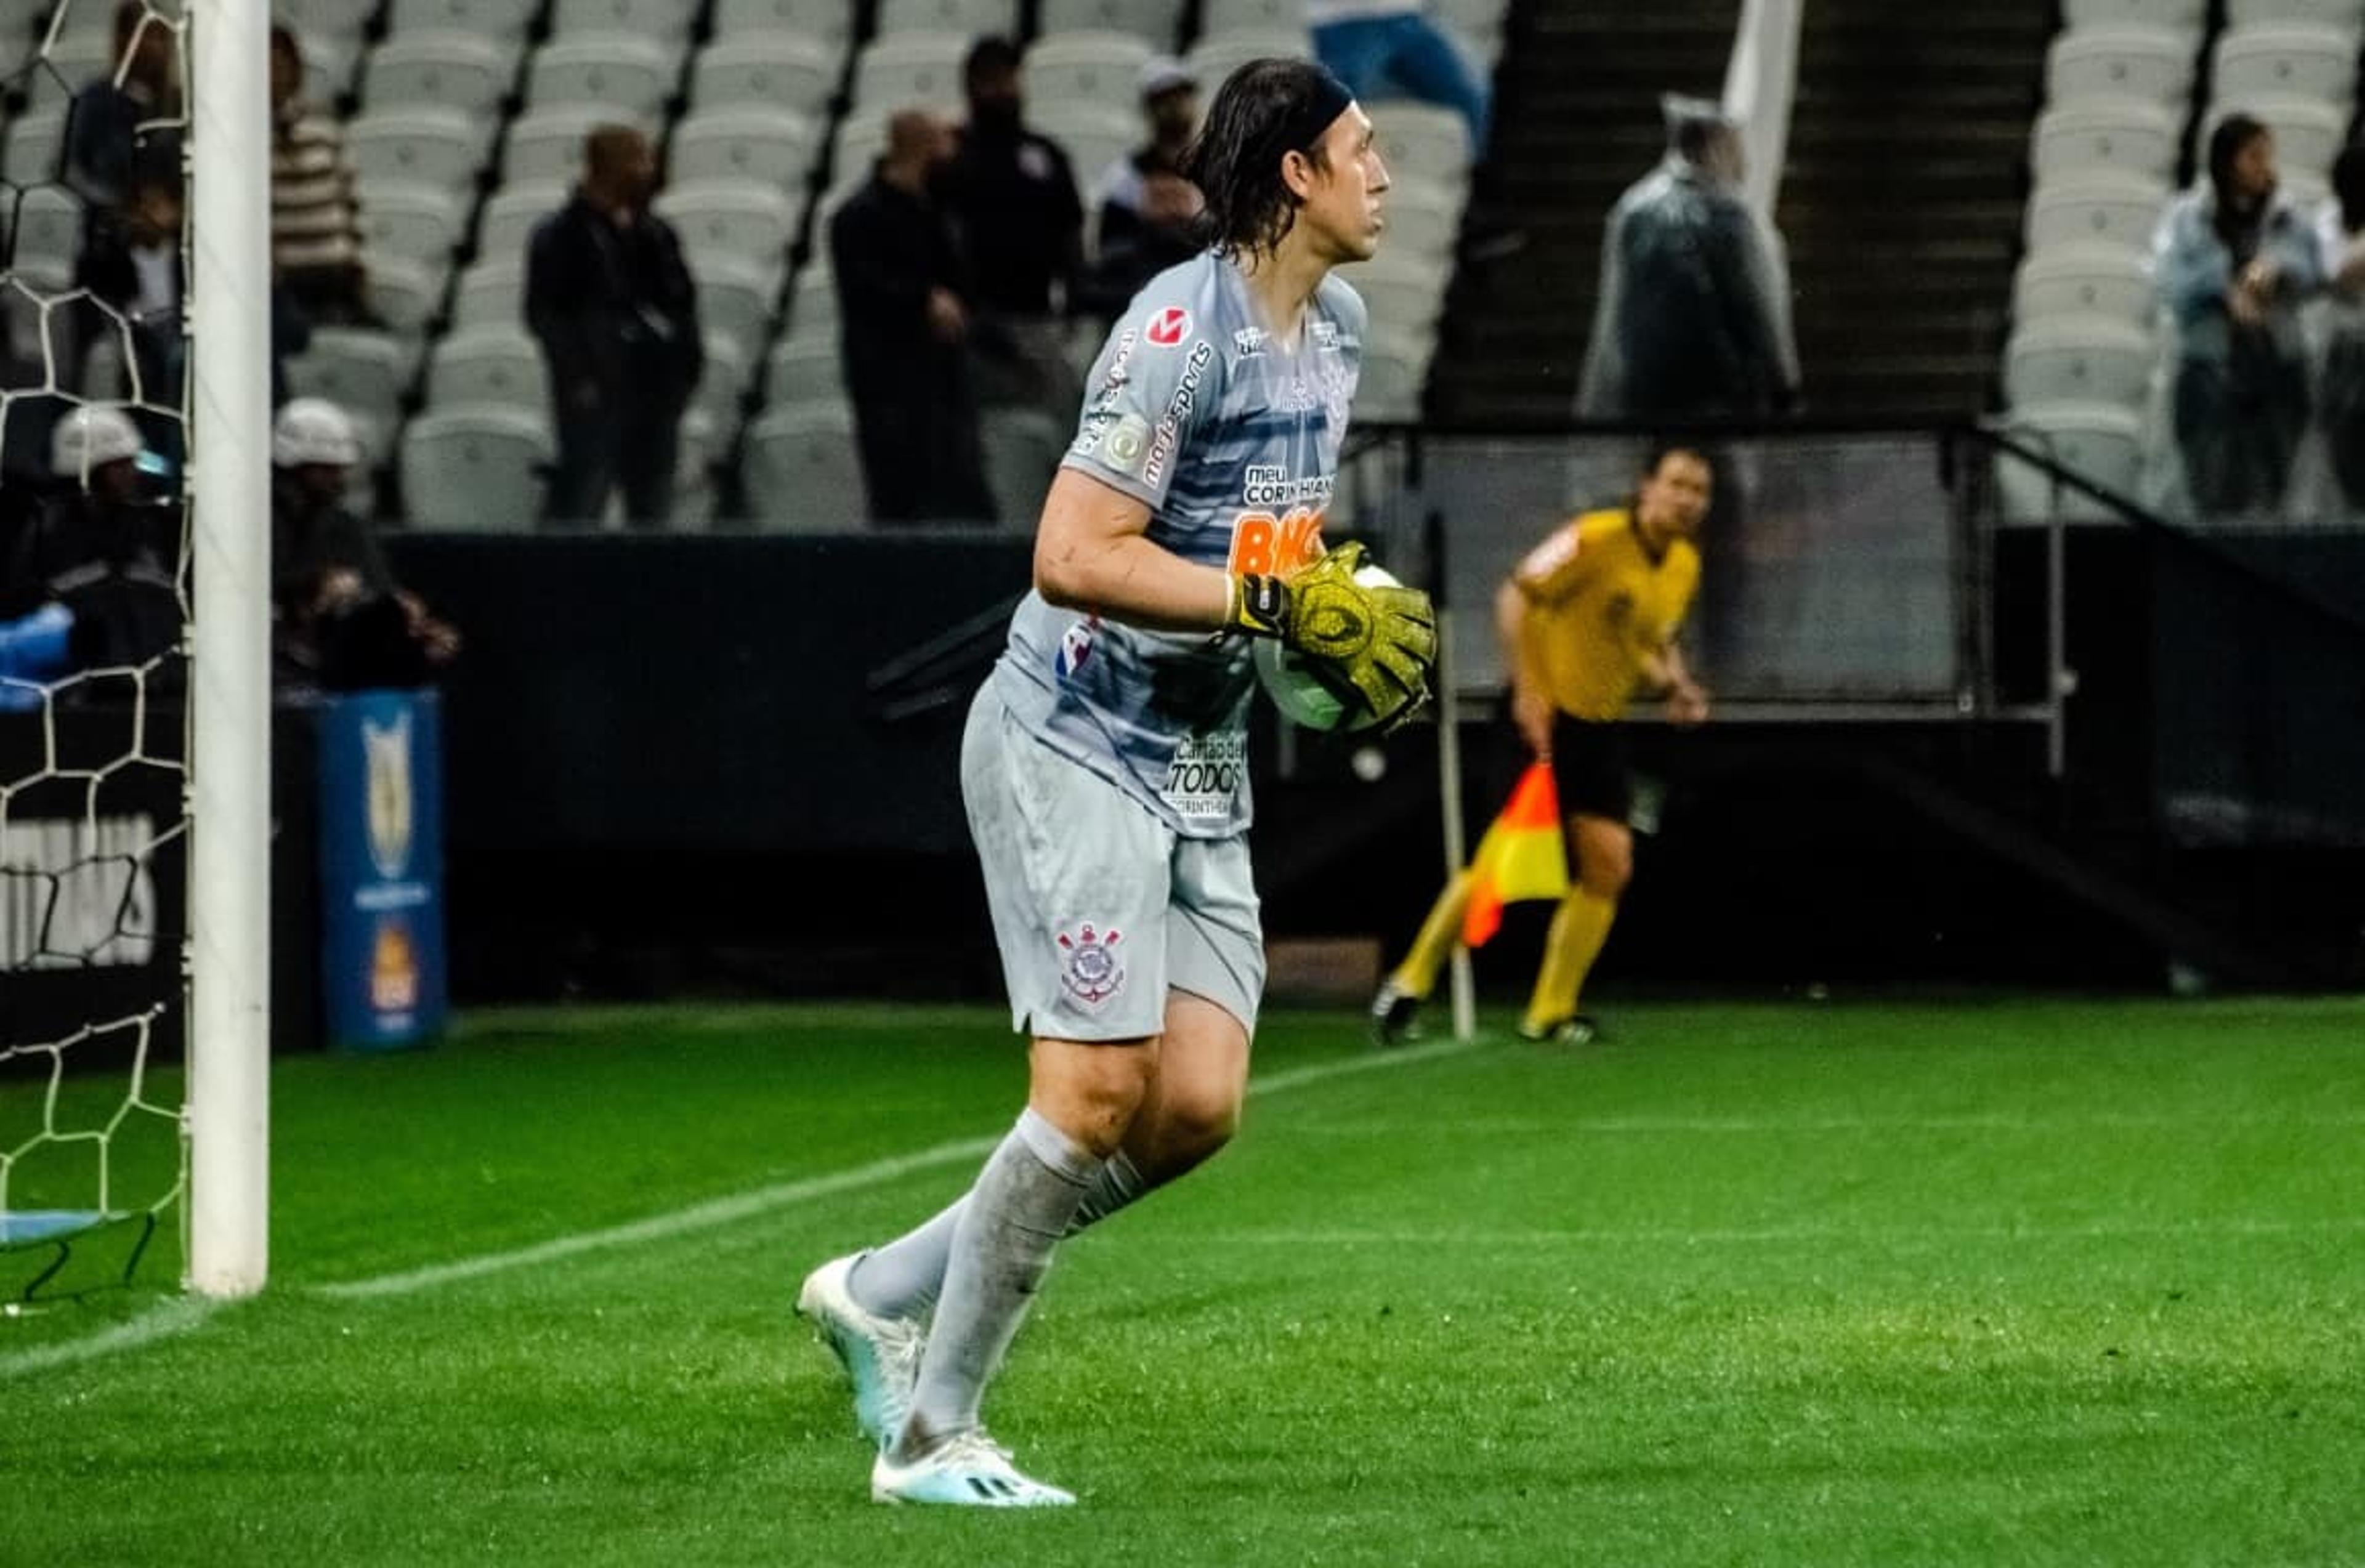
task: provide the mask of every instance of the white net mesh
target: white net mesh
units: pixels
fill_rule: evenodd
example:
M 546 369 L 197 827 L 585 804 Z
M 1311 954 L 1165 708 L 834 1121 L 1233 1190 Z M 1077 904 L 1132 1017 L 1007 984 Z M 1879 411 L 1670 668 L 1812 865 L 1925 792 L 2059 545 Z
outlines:
M 187 1187 L 181 1105 L 185 811 L 185 655 L 188 620 L 186 510 L 181 493 L 185 395 L 182 26 L 178 6 L 87 0 L 0 0 L 0 1299 L 38 1298 L 132 1277 Z

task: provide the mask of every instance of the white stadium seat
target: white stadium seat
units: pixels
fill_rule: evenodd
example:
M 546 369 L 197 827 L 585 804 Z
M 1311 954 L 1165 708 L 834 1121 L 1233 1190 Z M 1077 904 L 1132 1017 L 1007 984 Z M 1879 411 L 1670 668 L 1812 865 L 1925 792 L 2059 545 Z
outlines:
M 865 50 L 856 63 L 852 106 L 858 111 L 886 113 L 909 106 L 955 107 L 964 102 L 961 66 L 970 40 L 959 34 L 930 33 L 883 36 Z
M 1040 518 L 1051 479 L 1074 432 L 1070 425 L 1038 409 L 1005 406 L 984 409 L 980 415 L 980 443 L 985 476 L 1002 526 L 1013 532 L 1032 532 Z
M 1230 32 L 1285 29 L 1304 26 L 1304 0 L 1204 0 L 1200 20 L 1202 38 Z
M 504 407 L 462 407 L 429 410 L 411 420 L 402 440 L 401 470 L 408 517 L 413 526 L 423 530 L 513 532 L 529 526 L 540 516 L 554 446 L 546 422 L 536 414 Z
M 1467 124 L 1457 112 L 1440 106 L 1391 99 L 1371 105 L 1375 144 L 1391 175 L 1434 181 L 1457 189 L 1466 186 L 1471 159 Z
M 2191 36 L 2149 28 L 2114 27 L 2068 30 L 2057 36 L 2048 56 L 2047 90 L 2050 102 L 2062 106 L 2097 97 L 2132 96 L 2179 109 L 2189 96 L 2197 67 L 2197 41 Z
M 782 268 L 778 259 L 768 261 L 730 252 L 714 252 L 687 253 L 685 260 L 696 284 L 701 320 L 705 329 L 727 333 L 745 341 L 760 341 L 768 333 L 779 294 Z
M 1018 20 L 1017 6 L 1010 0 L 878 0 L 878 33 L 882 38 L 906 33 L 955 33 L 970 39 L 987 34 L 1014 36 Z
M 2034 165 L 2040 181 L 2077 173 L 2108 169 L 2165 180 L 2173 174 L 2180 150 L 2181 120 L 2154 103 L 2131 98 L 2090 99 L 2046 110 L 2037 119 L 2034 140 Z
M 1421 338 L 1374 329 L 1364 341 L 1358 386 L 1353 405 L 1353 418 L 1358 421 L 1411 421 L 1419 418 L 1421 398 L 1430 359 Z
M 1312 37 L 1302 28 L 1291 29 L 1252 29 L 1203 37 L 1193 48 L 1185 60 L 1208 94 L 1212 94 L 1233 71 L 1250 60 L 1267 57 L 1313 59 Z
M 2118 172 L 2104 171 L 2041 181 L 2033 194 L 2027 216 L 2027 245 L 2033 253 L 2068 245 L 2110 245 L 2146 253 L 2170 195 L 2166 181 Z
M 719 37 L 766 36 L 801 37 L 825 43 L 844 44 L 854 36 L 854 0 L 714 0 L 713 31 Z
M 1071 31 L 1098 31 L 1127 34 L 1139 38 L 1160 51 L 1171 50 L 1177 37 L 1181 10 L 1179 0 L 1040 0 L 1037 34 L 1048 37 Z
M 535 109 L 571 104 L 622 110 L 635 119 L 654 119 L 678 87 L 683 58 L 679 45 L 644 36 L 585 33 L 558 38 L 537 51 L 529 67 L 525 102 Z
M 691 404 L 691 411 L 700 415 L 712 431 L 735 431 L 748 373 L 745 340 L 733 334 L 709 330 L 703 332 L 704 370 Z
M 397 256 L 371 257 L 366 280 L 374 314 L 399 333 L 413 334 L 420 332 L 440 308 L 450 269 L 447 263 Z
M 2208 0 L 2064 0 L 2063 9 L 2066 25 L 2074 29 L 2108 26 L 2138 26 L 2196 35 L 2206 17 Z
M 2237 29 L 2258 25 L 2314 24 L 2355 29 L 2365 25 L 2365 0 L 2227 0 L 2228 26 Z
M 413 352 L 389 333 L 358 329 L 317 328 L 305 352 L 285 363 L 288 387 L 292 396 L 323 398 L 385 431 L 392 430 L 415 368 Z
M 41 186 L 13 194 L 0 208 L 0 218 L 10 223 L 10 270 L 27 283 L 45 288 L 63 288 L 70 284 L 83 246 L 84 204 L 70 192 L 59 186 Z
M 552 30 L 555 41 L 565 41 L 579 36 L 623 34 L 678 48 L 689 40 L 701 6 L 701 0 L 557 0 Z
M 521 324 L 485 324 L 456 330 L 436 345 L 429 359 L 425 398 L 430 409 L 486 405 L 512 408 L 541 415 L 548 410 L 548 374 L 538 342 Z
M 521 42 L 542 7 L 542 0 L 390 0 L 388 32 L 395 36 L 436 29 L 472 33 L 486 38 Z
M 488 199 L 484 207 L 477 235 L 477 255 L 483 259 L 524 258 L 534 229 L 544 220 L 558 212 L 570 198 L 569 186 L 559 181 L 511 181 Z
M 467 206 L 456 193 L 440 185 L 372 183 L 367 189 L 367 200 L 359 205 L 358 218 L 367 253 L 373 257 L 391 254 L 430 260 L 447 258 L 462 237 L 467 216 Z
M 513 42 L 465 33 L 434 30 L 392 37 L 376 46 L 368 56 L 363 84 L 364 100 L 374 113 L 412 107 L 450 110 L 476 118 L 492 114 L 513 88 L 520 51 Z
M 1459 237 L 1463 203 L 1460 189 L 1416 177 L 1396 178 L 1384 201 L 1387 228 L 1383 248 L 1389 252 L 1440 260 L 1452 253 Z
M 2067 469 L 2115 494 L 2135 499 L 2141 468 L 2142 420 L 2135 410 L 2112 405 L 2073 402 L 2035 405 L 2012 410 L 2004 429 L 2020 444 L 2045 454 Z M 2016 521 L 2040 521 L 2055 514 L 2057 491 L 2049 475 L 2009 453 L 1999 453 L 1995 468 L 2005 519 Z M 2122 513 L 2067 487 L 2057 490 L 2058 513 L 2069 521 L 2124 521 Z
M 1034 105 L 1074 102 L 1105 104 L 1138 116 L 1138 74 L 1157 52 L 1138 37 L 1107 32 L 1054 34 L 1038 39 L 1027 52 L 1026 62 L 1026 91 Z
M 2157 289 L 2142 255 L 2125 249 L 2083 246 L 2064 248 L 2033 254 L 2021 265 L 2014 283 L 2014 317 L 2023 323 L 2056 318 L 2101 317 L 2140 327 L 2153 319 Z
M 1045 102 L 1033 108 L 1028 122 L 1034 130 L 1054 141 L 1068 156 L 1081 196 L 1088 193 L 1098 174 L 1112 162 L 1131 152 L 1146 137 L 1138 114 L 1102 104 L 1084 102 Z
M 742 478 L 753 520 L 759 528 L 779 531 L 839 531 L 859 522 L 868 513 L 850 410 L 843 405 L 807 404 L 769 411 L 750 424 L 745 440 Z
M 794 37 L 749 36 L 718 39 L 700 53 L 693 68 L 690 104 L 701 111 L 747 104 L 769 106 L 809 117 L 819 117 L 838 87 L 845 54 L 836 45 Z
M 804 185 L 821 151 L 818 133 L 813 121 L 790 110 L 753 105 L 737 105 L 694 113 L 676 126 L 669 144 L 668 178 L 682 183 L 723 179 L 753 180 L 782 190 Z
M 789 329 L 798 342 L 837 342 L 840 315 L 840 302 L 833 272 L 824 266 L 809 265 L 797 274 L 789 295 Z
M 0 148 L 0 177 L 18 186 L 38 185 L 55 179 L 60 170 L 67 110 L 62 107 L 52 107 L 25 114 L 6 128 L 6 148 Z
M 669 187 L 655 201 L 655 210 L 676 229 L 685 252 L 692 255 L 734 254 L 775 265 L 784 258 L 796 230 L 800 204 L 771 185 L 741 179 L 696 181 Z
M 366 112 L 346 124 L 345 141 L 348 161 L 362 185 L 427 185 L 456 192 L 470 192 L 485 162 L 488 128 L 487 122 L 453 109 L 423 106 Z
M 1444 292 L 1449 274 L 1446 268 L 1437 260 L 1391 253 L 1384 248 L 1378 257 L 1341 274 L 1364 299 L 1373 332 L 1392 331 L 1428 341 L 1442 310 Z
M 483 326 L 521 326 L 523 321 L 525 271 L 522 259 L 502 258 L 477 262 L 461 273 L 454 286 L 451 320 L 454 330 Z
M 2091 402 L 2133 409 L 2140 402 L 2158 353 L 2152 333 L 2126 323 L 2098 317 L 2039 321 L 2022 325 L 2013 333 L 2006 347 L 2004 379 L 2007 402 L 2013 408 L 2061 402 Z
M 834 335 L 824 337 L 803 337 L 779 344 L 768 359 L 765 375 L 764 399 L 768 407 L 782 408 L 807 402 L 842 403 L 846 398 L 840 345 Z
M 284 0 L 273 8 L 304 34 L 342 38 L 359 38 L 380 10 L 380 0 Z
M 2354 100 L 2359 34 L 2354 27 L 2343 29 L 2320 27 L 2261 26 L 2234 29 L 2220 37 L 2214 54 L 2211 94 L 2216 103 L 2238 106 L 2261 99 L 2303 98 L 2346 105 Z

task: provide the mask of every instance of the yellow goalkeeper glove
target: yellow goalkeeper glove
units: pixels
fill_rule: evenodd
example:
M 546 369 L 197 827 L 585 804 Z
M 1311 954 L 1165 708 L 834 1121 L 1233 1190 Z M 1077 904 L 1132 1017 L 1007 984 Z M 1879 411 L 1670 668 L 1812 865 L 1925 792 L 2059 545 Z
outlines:
M 1349 542 L 1285 577 L 1248 574 L 1233 578 L 1228 628 L 1272 638 L 1332 666 L 1356 690 L 1377 721 L 1386 722 L 1410 711 L 1426 699 L 1436 650 L 1435 618 L 1429 597 L 1418 589 L 1357 580 L 1357 572 L 1366 566 L 1363 545 Z

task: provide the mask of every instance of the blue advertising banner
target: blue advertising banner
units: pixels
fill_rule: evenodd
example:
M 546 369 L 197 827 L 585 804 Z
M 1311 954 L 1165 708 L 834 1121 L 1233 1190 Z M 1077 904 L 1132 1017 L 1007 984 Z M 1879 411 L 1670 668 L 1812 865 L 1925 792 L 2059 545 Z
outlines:
M 447 1006 L 443 893 L 441 707 L 433 690 L 355 693 L 329 700 L 321 708 L 319 734 L 323 986 L 329 1034 L 335 1045 L 356 1049 L 386 1049 L 427 1043 L 442 1029 Z

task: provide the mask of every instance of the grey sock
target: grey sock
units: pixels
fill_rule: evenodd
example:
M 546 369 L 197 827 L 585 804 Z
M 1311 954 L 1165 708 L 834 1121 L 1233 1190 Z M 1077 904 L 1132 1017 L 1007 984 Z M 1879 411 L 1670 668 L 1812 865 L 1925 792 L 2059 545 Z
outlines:
M 942 1289 L 957 1223 L 969 1200 L 965 1195 L 911 1232 L 864 1255 L 848 1274 L 848 1291 L 864 1309 L 881 1316 L 917 1318 L 935 1304 Z M 1071 1238 L 1143 1196 L 1150 1185 L 1122 1149 L 1107 1160 L 1094 1177 L 1065 1235 Z
M 1048 1267 L 1054 1249 L 1078 1211 L 1104 1163 L 1029 1107 L 985 1165 L 956 1220 L 944 1284 L 918 1376 L 911 1417 L 895 1448 L 906 1458 L 924 1451 L 947 1436 L 976 1428 L 984 1387 L 998 1368 Z

